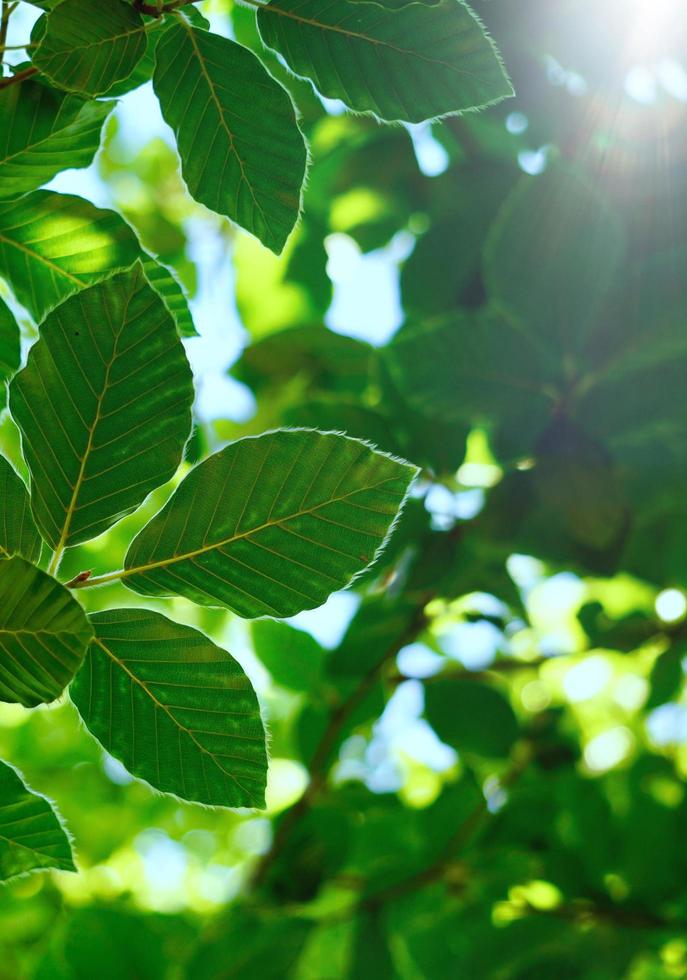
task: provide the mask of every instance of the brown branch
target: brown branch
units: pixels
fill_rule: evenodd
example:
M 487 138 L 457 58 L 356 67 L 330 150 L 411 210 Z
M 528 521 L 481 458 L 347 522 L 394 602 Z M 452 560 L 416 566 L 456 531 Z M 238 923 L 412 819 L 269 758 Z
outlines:
M 363 898 L 354 909 L 354 913 L 378 907 L 441 879 L 462 849 L 470 843 L 490 815 L 486 798 L 483 798 L 462 823 L 445 848 L 442 854 L 428 867 L 395 884 Z M 516 746 L 513 760 L 509 769 L 500 780 L 500 786 L 504 789 L 512 787 L 520 778 L 526 770 L 533 757 L 532 747 L 528 742 L 522 741 Z
M 6 49 L 6 44 L 9 22 L 11 15 L 18 5 L 18 0 L 12 3 L 7 0 L 2 0 L 0 19 L 0 58 L 3 56 Z
M 33 67 L 29 67 L 14 75 L 0 78 L 0 89 L 6 88 L 14 84 L 17 84 L 30 77 L 38 73 L 37 69 Z
M 290 809 L 276 830 L 271 848 L 258 864 L 252 878 L 251 885 L 256 888 L 264 881 L 270 869 L 283 850 L 295 828 L 310 810 L 326 782 L 329 758 L 349 718 L 364 701 L 379 679 L 385 666 L 396 656 L 399 651 L 416 637 L 426 624 L 427 620 L 424 611 L 427 599 L 422 604 L 401 637 L 395 640 L 364 676 L 351 694 L 333 712 L 328 725 L 314 752 L 309 768 L 310 780 L 308 787 L 296 804 Z

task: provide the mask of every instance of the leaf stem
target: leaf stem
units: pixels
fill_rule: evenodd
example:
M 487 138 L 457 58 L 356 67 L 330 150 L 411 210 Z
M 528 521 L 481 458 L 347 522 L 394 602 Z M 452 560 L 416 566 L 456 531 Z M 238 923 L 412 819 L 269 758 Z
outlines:
M 2 0 L 0 16 L 0 59 L 7 49 L 6 42 L 7 34 L 11 15 L 18 5 L 18 0 L 10 3 L 8 0 Z
M 34 67 L 29 67 L 13 75 L 0 78 L 0 89 L 3 89 L 12 85 L 17 84 L 30 77 L 38 73 L 38 70 Z

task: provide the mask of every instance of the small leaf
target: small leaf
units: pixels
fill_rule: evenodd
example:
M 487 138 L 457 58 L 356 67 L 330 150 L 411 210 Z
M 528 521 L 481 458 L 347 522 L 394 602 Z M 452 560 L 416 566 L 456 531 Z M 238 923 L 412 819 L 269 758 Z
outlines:
M 427 719 L 443 741 L 461 751 L 467 751 L 490 757 L 502 757 L 508 754 L 518 735 L 518 726 L 512 707 L 503 695 L 494 688 L 473 680 L 444 679 L 440 677 L 425 687 L 425 711 Z
M 476 16 L 462 1 L 442 0 L 436 4 L 410 3 L 394 11 L 377 3 L 349 0 L 274 0 L 260 7 L 257 17 L 263 43 L 280 53 L 295 74 L 311 79 L 322 95 L 343 100 L 354 111 L 374 113 L 382 119 L 415 122 L 494 104 L 514 94 L 497 52 Z
M 151 611 L 126 609 L 98 613 L 91 617 L 96 636 L 69 693 L 88 727 L 109 752 L 135 774 L 163 792 L 173 793 L 184 799 L 214 806 L 241 807 L 264 807 L 267 763 L 264 734 L 258 702 L 249 680 L 237 662 L 201 633 Z
M 90 164 L 100 145 L 102 127 L 115 103 L 87 101 L 73 95 L 65 95 L 31 80 L 0 90 L 0 200 L 16 198 L 45 184 L 63 169 L 85 167 Z
M 161 512 L 135 538 L 125 559 L 124 583 L 142 595 L 182 595 L 200 604 L 225 606 L 247 617 L 271 616 L 284 617 L 321 605 L 332 591 L 342 588 L 374 559 L 385 540 L 417 470 L 411 465 L 374 451 L 367 444 L 341 435 L 310 430 L 283 430 L 237 441 L 200 464 L 187 477 Z
M 40 339 L 31 350 L 26 367 L 13 380 L 10 396 L 12 413 L 22 433 L 24 453 L 32 476 L 32 508 L 41 533 L 56 551 L 93 538 L 138 507 L 148 493 L 172 477 L 181 460 L 190 429 L 193 392 L 191 372 L 173 320 L 137 265 L 134 269 L 99 284 L 70 299 L 53 311 L 42 325 Z
M 140 253 L 138 241 L 129 226 L 114 212 L 97 208 L 81 198 L 43 191 L 38 191 L 17 200 L 0 205 L 0 274 L 8 280 L 16 297 L 38 323 L 44 318 L 45 314 L 71 295 L 132 265 Z
M 198 336 L 188 302 L 188 298 L 182 285 L 177 278 L 173 270 L 145 252 L 142 261 L 143 270 L 147 280 L 160 297 L 175 321 L 179 335 L 183 337 L 189 337 Z
M 306 632 L 272 620 L 261 620 L 252 624 L 252 635 L 255 652 L 257 656 L 267 669 L 276 683 L 293 690 L 302 691 L 310 691 L 315 687 L 320 677 L 324 656 L 324 651 L 314 638 Z
M 91 0 L 62 0 L 47 16 L 46 21 L 33 34 L 40 41 L 32 59 L 34 66 L 59 88 L 82 93 L 94 97 L 103 94 L 117 82 L 129 76 L 145 53 L 146 47 L 145 25 L 140 15 L 131 4 L 120 0 L 109 0 L 94 10 Z
M 29 496 L 23 482 L 6 459 L 0 455 L 0 559 L 15 554 L 22 556 L 31 562 L 37 562 L 40 556 L 42 541 L 30 513 Z
M 16 556 L 0 561 L 0 700 L 30 707 L 55 700 L 71 680 L 81 664 L 93 632 L 81 607 L 66 588 L 22 558 Z
M 157 47 L 157 64 L 153 80 L 164 118 L 176 134 L 183 175 L 191 194 L 207 207 L 236 221 L 274 251 L 280 253 L 299 216 L 301 188 L 305 174 L 306 147 L 296 121 L 295 110 L 288 93 L 271 77 L 254 54 L 233 41 L 195 29 L 186 23 L 170 27 Z
M 30 790 L 13 767 L 0 760 L 0 877 L 2 881 L 34 871 L 53 869 L 69 871 L 76 871 L 69 839 L 53 806 L 42 796 Z
M 18 324 L 4 301 L 0 298 L 0 411 L 6 405 L 6 387 L 5 382 L 10 379 L 18 368 L 20 363 L 20 336 Z

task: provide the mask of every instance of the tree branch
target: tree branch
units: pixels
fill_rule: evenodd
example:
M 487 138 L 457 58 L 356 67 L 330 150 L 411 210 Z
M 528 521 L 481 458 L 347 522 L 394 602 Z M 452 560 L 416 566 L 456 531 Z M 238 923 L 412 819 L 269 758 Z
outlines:
M 251 885 L 256 888 L 263 882 L 274 863 L 281 853 L 296 827 L 309 811 L 326 782 L 329 757 L 336 744 L 347 721 L 354 712 L 364 701 L 378 680 L 384 668 L 404 646 L 411 642 L 426 625 L 427 620 L 424 610 L 428 598 L 421 605 L 401 637 L 395 640 L 361 680 L 352 693 L 334 710 L 327 727 L 314 753 L 309 767 L 310 775 L 309 785 L 299 800 L 288 812 L 276 830 L 271 848 L 258 864 L 252 878 Z

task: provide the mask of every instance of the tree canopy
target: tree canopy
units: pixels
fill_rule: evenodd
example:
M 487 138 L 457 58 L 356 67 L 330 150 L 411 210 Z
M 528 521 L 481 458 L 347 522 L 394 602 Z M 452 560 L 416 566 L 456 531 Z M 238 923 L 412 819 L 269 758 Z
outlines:
M 0 790 L 0 978 L 144 980 L 442 980 L 446 978 L 664 980 L 687 976 L 687 865 L 680 842 L 687 815 L 687 507 L 687 288 L 683 271 L 687 158 L 687 18 L 676 0 L 464 3 L 460 0 L 35 0 L 0 0 Z

